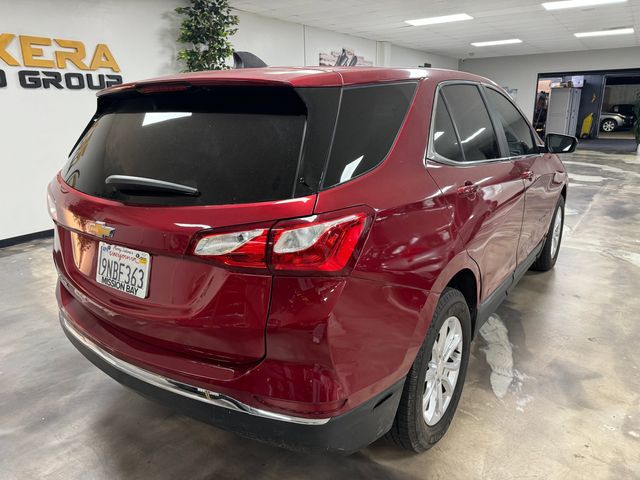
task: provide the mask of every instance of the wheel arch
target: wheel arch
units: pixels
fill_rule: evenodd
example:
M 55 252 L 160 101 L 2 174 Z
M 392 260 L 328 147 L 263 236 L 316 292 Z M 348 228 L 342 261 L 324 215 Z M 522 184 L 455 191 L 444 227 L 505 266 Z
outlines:
M 441 293 L 448 287 L 457 289 L 462 293 L 466 300 L 471 314 L 472 328 L 475 328 L 475 324 L 477 316 L 477 308 L 480 301 L 481 283 L 481 276 L 480 271 L 475 261 L 463 250 L 451 260 L 443 270 L 434 284 L 432 291 Z
M 475 332 L 475 324 L 477 316 L 478 296 L 478 283 L 475 274 L 468 268 L 464 268 L 454 275 L 447 284 L 447 287 L 453 288 L 461 292 L 467 303 L 471 316 L 472 332 Z

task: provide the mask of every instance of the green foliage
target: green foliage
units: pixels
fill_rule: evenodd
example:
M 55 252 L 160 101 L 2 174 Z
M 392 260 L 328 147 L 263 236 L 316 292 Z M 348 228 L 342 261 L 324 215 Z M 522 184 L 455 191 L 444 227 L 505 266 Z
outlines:
M 228 38 L 237 31 L 238 17 L 232 14 L 227 0 L 189 0 L 190 6 L 175 8 L 176 13 L 183 17 L 178 42 L 185 44 L 189 47 L 179 50 L 178 59 L 184 61 L 186 65 L 185 72 L 226 69 L 225 61 L 233 52 L 233 48 Z
M 633 131 L 635 138 L 637 144 L 640 145 L 640 101 L 638 101 L 634 106 L 635 122 L 633 127 Z

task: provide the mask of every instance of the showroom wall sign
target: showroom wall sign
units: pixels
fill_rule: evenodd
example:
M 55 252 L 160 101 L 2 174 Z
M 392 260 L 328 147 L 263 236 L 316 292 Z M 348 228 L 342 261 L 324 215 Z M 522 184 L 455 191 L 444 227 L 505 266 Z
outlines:
M 355 54 L 354 50 L 350 48 L 343 48 L 340 50 L 331 51 L 330 53 L 322 52 L 319 53 L 319 66 L 373 66 L 373 61 L 364 59 L 364 56 Z
M 19 68 L 16 73 L 16 81 L 23 89 L 79 90 L 86 89 L 99 90 L 122 83 L 119 66 L 114 56 L 106 44 L 98 44 L 89 52 L 82 41 L 7 33 L 0 33 L 0 88 L 7 87 L 11 81 L 10 74 L 15 67 Z M 114 73 L 98 73 L 99 70 L 110 70 Z M 78 71 L 64 72 L 74 66 Z M 12 67 L 8 71 L 5 67 Z

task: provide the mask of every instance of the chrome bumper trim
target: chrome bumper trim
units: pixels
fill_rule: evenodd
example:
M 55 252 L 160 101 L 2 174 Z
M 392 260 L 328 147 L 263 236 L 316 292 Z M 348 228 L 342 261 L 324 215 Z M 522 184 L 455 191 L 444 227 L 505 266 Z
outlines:
M 97 345 L 74 327 L 69 320 L 64 312 L 60 310 L 60 320 L 62 328 L 95 354 L 115 368 L 139 380 L 179 395 L 216 406 L 268 419 L 304 425 L 324 425 L 332 418 L 323 418 L 315 419 L 291 416 L 259 409 L 245 404 L 231 397 L 195 386 L 189 385 L 151 372 L 124 361 L 112 355 Z

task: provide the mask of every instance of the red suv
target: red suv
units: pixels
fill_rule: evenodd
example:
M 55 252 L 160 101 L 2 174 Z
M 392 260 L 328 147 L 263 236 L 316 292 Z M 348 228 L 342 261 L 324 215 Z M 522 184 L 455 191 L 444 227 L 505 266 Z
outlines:
M 55 223 L 54 259 L 59 275 L 57 293 L 62 327 L 72 343 L 92 362 L 121 383 L 191 415 L 246 436 L 297 449 L 353 452 L 386 434 L 402 446 L 422 452 L 442 437 L 451 421 L 461 393 L 474 334 L 530 267 L 543 271 L 554 267 L 561 238 L 567 174 L 556 153 L 573 151 L 577 141 L 572 137 L 549 134 L 544 145 L 504 91 L 492 81 L 462 72 L 431 69 L 333 68 L 262 68 L 186 74 L 121 85 L 99 93 L 97 111 L 71 153 L 69 161 L 48 187 L 49 211 Z

